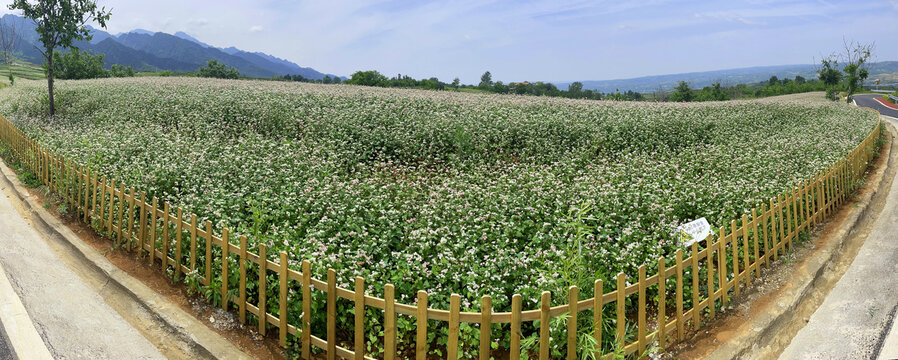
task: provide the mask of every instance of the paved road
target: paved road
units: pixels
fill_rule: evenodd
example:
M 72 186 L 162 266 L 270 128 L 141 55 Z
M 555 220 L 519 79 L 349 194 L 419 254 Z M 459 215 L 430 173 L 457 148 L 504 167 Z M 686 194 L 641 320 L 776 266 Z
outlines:
M 888 334 L 894 323 L 895 315 L 898 310 L 898 273 L 898 225 L 898 180 L 890 184 L 885 204 L 867 238 L 849 268 L 827 296 L 825 300 L 810 318 L 806 326 L 799 331 L 779 359 L 878 359 L 891 359 L 898 356 Z M 868 96 L 856 99 L 859 105 L 871 101 Z M 898 161 L 898 154 L 893 153 L 891 161 Z M 889 120 L 893 125 L 898 126 L 898 120 Z
M 18 295 L 40 336 L 54 358 L 59 359 L 163 359 L 164 357 L 155 346 L 144 337 L 105 302 L 104 297 L 90 287 L 80 276 L 67 266 L 60 256 L 23 216 L 23 210 L 16 208 L 10 198 L 15 196 L 6 184 L 0 183 L 0 246 L 0 265 L 5 271 L 14 291 Z
M 10 349 L 9 344 L 6 343 L 5 337 L 0 334 L 0 360 L 12 360 L 12 355 Z
M 866 107 L 874 109 L 878 111 L 883 115 L 889 116 L 898 119 L 898 110 L 892 109 L 885 106 L 874 99 L 883 95 L 881 94 L 864 94 L 854 96 L 855 100 L 859 106 Z

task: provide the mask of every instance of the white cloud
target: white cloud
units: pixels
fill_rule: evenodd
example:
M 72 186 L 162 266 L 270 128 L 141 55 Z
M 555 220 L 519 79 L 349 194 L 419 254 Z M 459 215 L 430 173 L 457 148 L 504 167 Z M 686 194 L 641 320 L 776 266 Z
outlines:
M 209 20 L 205 18 L 193 18 L 189 20 L 188 19 L 188 24 L 195 26 L 204 27 L 209 24 Z
M 255 33 L 263 31 L 263 26 L 259 25 L 254 25 L 249 28 L 249 30 L 251 33 Z

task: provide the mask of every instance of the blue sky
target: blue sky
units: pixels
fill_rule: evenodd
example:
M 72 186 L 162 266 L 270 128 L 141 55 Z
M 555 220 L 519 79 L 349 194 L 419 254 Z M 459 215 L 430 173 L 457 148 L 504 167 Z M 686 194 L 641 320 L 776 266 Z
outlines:
M 391 77 L 400 72 L 417 78 L 436 76 L 447 82 L 457 76 L 465 83 L 475 83 L 486 69 L 492 72 L 495 81 L 541 81 L 597 80 L 753 66 L 808 63 L 841 47 L 843 37 L 864 42 L 876 42 L 876 60 L 898 60 L 898 0 L 840 1 L 796 1 L 752 0 L 730 1 L 674 1 L 652 0 L 628 1 L 413 1 L 407 0 L 361 1 L 320 0 L 310 1 L 267 0 L 251 1 L 207 0 L 97 0 L 114 11 L 107 30 L 114 33 L 140 28 L 171 33 L 182 30 L 214 46 L 233 46 L 250 51 L 261 51 L 330 73 L 349 75 L 356 70 L 375 69 Z

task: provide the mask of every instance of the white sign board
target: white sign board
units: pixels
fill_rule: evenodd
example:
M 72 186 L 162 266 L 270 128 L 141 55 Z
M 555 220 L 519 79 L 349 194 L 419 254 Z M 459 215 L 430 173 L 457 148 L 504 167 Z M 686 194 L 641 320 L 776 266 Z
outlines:
M 703 240 L 713 233 L 709 224 L 706 218 L 702 217 L 700 219 L 681 225 L 677 228 L 677 232 L 685 241 L 684 246 L 690 246 L 694 243 L 699 242 Z

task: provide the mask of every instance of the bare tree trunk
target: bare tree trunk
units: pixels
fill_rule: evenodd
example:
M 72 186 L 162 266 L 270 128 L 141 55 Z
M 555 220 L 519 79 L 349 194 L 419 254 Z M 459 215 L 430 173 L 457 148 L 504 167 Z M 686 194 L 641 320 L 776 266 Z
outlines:
M 15 48 L 17 37 L 18 29 L 13 21 L 9 21 L 7 22 L 0 22 L 0 47 L 2 47 L 4 64 L 10 65 L 10 59 Z
M 48 68 L 47 75 L 48 79 L 49 99 L 49 111 L 50 117 L 53 117 L 55 114 L 54 93 L 53 88 L 54 77 L 53 72 L 53 49 L 48 49 Z

